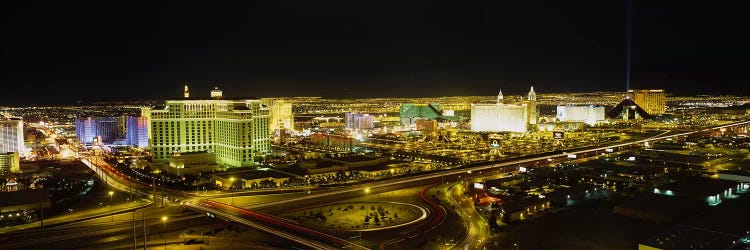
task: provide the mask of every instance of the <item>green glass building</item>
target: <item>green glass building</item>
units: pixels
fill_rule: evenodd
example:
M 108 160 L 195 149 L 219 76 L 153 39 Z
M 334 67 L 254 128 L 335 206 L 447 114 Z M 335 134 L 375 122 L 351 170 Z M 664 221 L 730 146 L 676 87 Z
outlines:
M 415 124 L 417 119 L 435 119 L 442 116 L 442 112 L 440 109 L 439 104 L 434 103 L 428 104 L 421 104 L 405 103 L 401 105 L 400 111 L 400 115 L 401 123 L 408 126 Z

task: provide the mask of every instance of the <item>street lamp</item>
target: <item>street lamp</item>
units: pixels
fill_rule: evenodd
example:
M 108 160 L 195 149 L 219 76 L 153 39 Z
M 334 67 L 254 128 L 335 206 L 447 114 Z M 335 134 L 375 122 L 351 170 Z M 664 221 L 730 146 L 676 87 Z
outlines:
M 515 246 L 516 250 L 520 249 L 519 248 L 518 244 L 516 243 L 512 244 Z
M 368 187 L 364 189 L 364 192 L 369 194 L 370 190 L 370 188 Z
M 163 216 L 162 215 L 161 220 L 163 223 L 163 227 L 164 233 L 165 235 L 163 239 L 164 241 L 164 249 L 166 250 L 167 243 L 166 242 L 166 222 L 168 219 L 168 217 L 167 216 Z
M 110 203 L 108 207 L 109 207 L 110 212 L 111 214 L 113 203 L 112 205 L 112 200 L 114 192 L 113 191 L 109 191 L 108 194 L 110 197 Z M 114 214 L 112 214 L 111 219 L 111 221 L 114 221 Z

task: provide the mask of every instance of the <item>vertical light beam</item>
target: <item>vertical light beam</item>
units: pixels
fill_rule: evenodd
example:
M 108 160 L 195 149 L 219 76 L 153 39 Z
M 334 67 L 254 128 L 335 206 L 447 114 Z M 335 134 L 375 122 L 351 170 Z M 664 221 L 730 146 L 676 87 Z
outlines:
M 630 99 L 629 92 L 631 80 L 631 58 L 632 36 L 632 19 L 633 11 L 632 0 L 627 0 L 627 7 L 626 5 L 627 11 L 627 18 L 626 51 L 626 98 Z

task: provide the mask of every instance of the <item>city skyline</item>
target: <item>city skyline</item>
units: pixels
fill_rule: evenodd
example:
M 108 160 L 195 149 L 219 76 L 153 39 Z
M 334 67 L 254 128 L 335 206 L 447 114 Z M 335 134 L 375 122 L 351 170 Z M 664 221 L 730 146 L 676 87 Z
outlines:
M 417 97 L 456 95 L 479 95 L 502 88 L 509 92 L 521 92 L 530 84 L 549 92 L 625 91 L 625 54 L 626 6 L 625 2 L 560 4 L 536 1 L 523 3 L 465 4 L 452 5 L 411 3 L 398 6 L 357 4 L 346 6 L 318 3 L 283 6 L 271 3 L 234 6 L 189 3 L 178 5 L 157 4 L 146 8 L 100 4 L 29 6 L 18 4 L 4 20 L 10 30 L 11 38 L 3 48 L 5 75 L 4 82 L 17 90 L 0 94 L 1 105 L 68 104 L 77 101 L 156 99 L 179 94 L 171 92 L 187 82 L 194 86 L 194 93 L 207 92 L 215 85 L 236 96 L 311 96 L 355 98 L 388 96 Z M 748 95 L 748 89 L 741 84 L 742 47 L 734 32 L 739 24 L 731 10 L 688 3 L 674 5 L 646 2 L 634 2 L 632 89 L 665 89 L 678 95 L 725 94 Z M 56 94 L 43 98 L 32 98 L 39 90 Z M 690 15 L 698 10 L 705 15 Z
M 750 84 L 745 84 L 744 8 L 703 2 L 667 2 L 635 0 L 437 2 L 433 1 L 318 1 L 248 1 L 228 3 L 190 1 L 116 2 L 99 1 L 15 2 L 4 5 L 0 115 L 0 248 L 5 249 L 464 249 L 469 250 L 586 249 L 750 249 Z

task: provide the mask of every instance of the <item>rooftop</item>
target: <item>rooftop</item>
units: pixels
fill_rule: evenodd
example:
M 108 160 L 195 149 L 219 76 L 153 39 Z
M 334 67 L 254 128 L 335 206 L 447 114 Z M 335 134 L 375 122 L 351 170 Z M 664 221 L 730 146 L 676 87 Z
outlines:
M 734 241 L 738 239 L 734 237 L 715 232 L 708 230 L 682 225 L 678 225 L 673 228 L 641 243 L 641 244 L 646 245 L 660 249 L 726 249 Z
M 619 207 L 664 215 L 676 219 L 688 217 L 697 214 L 700 210 L 708 208 L 704 200 L 692 197 L 684 197 L 661 195 L 650 193 L 645 193 L 647 194 L 639 195 L 632 199 L 628 199 L 617 205 Z
M 531 206 L 544 203 L 549 201 L 549 199 L 542 199 L 533 197 L 531 198 L 527 198 L 513 201 L 509 201 L 503 204 L 503 210 L 506 212 L 511 213 L 519 211 L 524 210 L 528 207 Z
M 226 173 L 218 175 L 224 178 L 238 178 L 246 180 L 251 180 L 265 178 L 290 178 L 295 176 L 272 169 L 267 169 L 263 170 L 249 170 Z
M 689 176 L 687 177 L 680 177 L 675 182 L 667 183 L 657 188 L 660 190 L 666 190 L 671 191 L 677 195 L 682 195 L 699 196 L 701 197 L 715 195 L 721 193 L 726 190 L 737 186 L 737 182 L 725 180 Z

